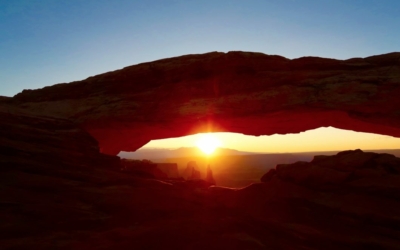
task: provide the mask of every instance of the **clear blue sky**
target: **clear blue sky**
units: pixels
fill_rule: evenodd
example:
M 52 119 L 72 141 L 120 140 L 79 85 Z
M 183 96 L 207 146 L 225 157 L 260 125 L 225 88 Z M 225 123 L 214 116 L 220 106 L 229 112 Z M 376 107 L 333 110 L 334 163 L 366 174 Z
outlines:
M 33 89 L 62 82 L 68 82 L 142 62 L 187 54 L 233 50 L 254 51 L 294 58 L 309 55 L 342 59 L 354 57 L 362 57 L 396 51 L 400 51 L 400 0 L 259 0 L 202 1 L 180 0 L 175 1 L 89 0 L 0 0 L 0 95 L 11 96 L 25 89 Z

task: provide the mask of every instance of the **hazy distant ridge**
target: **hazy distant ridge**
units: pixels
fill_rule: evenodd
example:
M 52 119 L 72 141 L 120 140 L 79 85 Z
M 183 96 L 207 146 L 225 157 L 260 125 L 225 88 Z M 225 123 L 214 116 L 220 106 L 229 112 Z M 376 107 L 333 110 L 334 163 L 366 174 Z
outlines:
M 122 152 L 118 155 L 122 158 L 133 159 L 146 159 L 153 160 L 170 158 L 193 157 L 205 157 L 206 155 L 200 150 L 196 147 L 182 147 L 177 149 L 152 148 L 146 148 L 140 149 L 134 152 Z M 234 155 L 253 155 L 259 153 L 250 152 L 246 152 L 225 148 L 217 148 L 211 157 L 221 156 Z
M 138 150 L 134 152 L 122 152 L 118 155 L 122 158 L 133 159 L 142 159 L 157 160 L 171 158 L 196 157 L 205 157 L 206 155 L 200 150 L 196 147 L 182 147 L 177 149 L 155 148 L 143 148 Z M 311 157 L 317 155 L 332 155 L 337 153 L 340 151 L 308 152 L 297 152 L 279 153 L 257 152 L 247 152 L 226 148 L 217 148 L 215 152 L 210 156 L 213 157 L 219 156 L 238 155 L 262 155 L 260 154 L 271 155 L 285 154 L 307 156 Z M 400 157 L 400 149 L 389 149 L 385 150 L 362 150 L 366 152 L 387 153 Z

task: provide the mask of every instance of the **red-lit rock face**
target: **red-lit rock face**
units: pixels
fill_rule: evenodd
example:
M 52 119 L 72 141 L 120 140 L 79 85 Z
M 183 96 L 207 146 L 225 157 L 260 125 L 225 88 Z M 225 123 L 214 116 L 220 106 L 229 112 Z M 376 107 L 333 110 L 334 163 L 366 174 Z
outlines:
M 262 135 L 295 133 L 324 126 L 331 126 L 344 129 L 390 135 L 400 137 L 400 52 L 360 59 L 338 60 L 308 57 L 291 60 L 278 56 L 270 56 L 259 53 L 241 52 L 218 53 L 214 52 L 200 55 L 189 55 L 140 64 L 68 84 L 60 84 L 38 90 L 24 91 L 13 98 L 13 102 L 18 106 L 36 114 L 70 119 L 83 127 L 98 140 L 102 153 L 117 154 L 121 151 L 134 151 L 153 139 L 176 137 L 207 131 L 226 131 L 254 135 Z

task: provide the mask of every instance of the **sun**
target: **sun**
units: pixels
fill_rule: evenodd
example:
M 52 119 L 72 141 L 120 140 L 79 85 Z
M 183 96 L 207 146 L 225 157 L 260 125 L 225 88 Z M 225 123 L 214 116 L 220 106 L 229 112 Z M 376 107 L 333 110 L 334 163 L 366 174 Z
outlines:
M 217 147 L 221 146 L 221 142 L 218 138 L 214 136 L 210 133 L 206 133 L 208 134 L 202 134 L 200 138 L 196 141 L 196 146 L 202 151 L 206 154 L 209 155 L 213 153 Z

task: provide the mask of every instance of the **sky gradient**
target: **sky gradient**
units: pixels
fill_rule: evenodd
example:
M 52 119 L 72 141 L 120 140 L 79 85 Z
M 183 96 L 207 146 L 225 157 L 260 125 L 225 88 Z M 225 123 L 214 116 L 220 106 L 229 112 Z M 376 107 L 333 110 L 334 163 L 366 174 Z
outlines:
M 179 0 L 175 1 L 161 1 L 62 0 L 58 1 L 50 0 L 33 1 L 29 0 L 0 0 L 0 95 L 12 96 L 24 89 L 33 89 L 64 82 L 70 82 L 138 63 L 187 54 L 234 50 L 253 51 L 269 54 L 277 54 L 290 58 L 305 56 L 316 56 L 342 59 L 367 56 L 399 51 L 400 37 L 400 20 L 399 16 L 400 0 L 334 0 L 310 0 L 298 1 L 294 0 L 204 1 Z
M 203 53 L 213 51 L 225 52 L 235 50 L 261 52 L 267 54 L 276 54 L 291 58 L 306 56 L 315 56 L 342 59 L 371 56 L 400 50 L 400 14 L 400 1 L 396 0 L 254 0 L 207 1 L 179 0 L 174 1 L 88 0 L 43 0 L 39 1 L 25 0 L 0 0 L 0 95 L 12 96 L 25 89 L 34 89 L 59 83 L 85 79 L 90 76 L 144 62 L 187 54 Z M 325 131 L 326 135 L 333 132 Z

